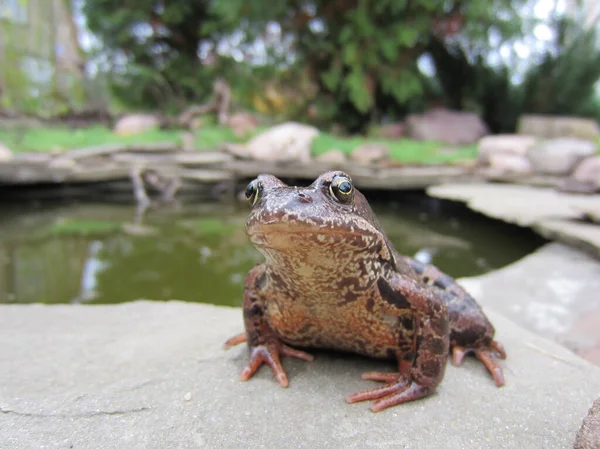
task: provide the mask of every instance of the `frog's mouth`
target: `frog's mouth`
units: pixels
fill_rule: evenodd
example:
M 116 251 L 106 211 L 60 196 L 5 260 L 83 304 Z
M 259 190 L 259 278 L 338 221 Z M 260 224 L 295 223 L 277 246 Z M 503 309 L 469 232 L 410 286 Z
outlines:
M 304 251 L 318 247 L 326 251 L 344 248 L 365 250 L 378 242 L 380 236 L 371 225 L 365 222 L 371 229 L 364 227 L 341 229 L 334 226 L 329 226 L 313 223 L 296 221 L 287 223 L 276 220 L 260 222 L 249 227 L 247 231 L 250 241 L 258 247 L 263 247 L 278 250 L 295 250 Z

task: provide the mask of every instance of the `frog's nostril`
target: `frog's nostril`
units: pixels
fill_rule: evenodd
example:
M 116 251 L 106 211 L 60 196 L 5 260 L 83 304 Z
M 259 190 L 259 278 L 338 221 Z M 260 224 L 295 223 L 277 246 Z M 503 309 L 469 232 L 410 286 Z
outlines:
M 300 202 L 305 203 L 310 203 L 312 202 L 312 198 L 306 194 L 304 193 L 299 192 L 298 194 L 299 200 Z

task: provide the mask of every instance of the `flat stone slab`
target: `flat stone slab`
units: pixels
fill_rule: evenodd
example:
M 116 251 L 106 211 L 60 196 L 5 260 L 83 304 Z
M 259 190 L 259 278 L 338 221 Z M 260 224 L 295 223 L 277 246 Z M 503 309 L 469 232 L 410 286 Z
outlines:
M 459 279 L 460 283 L 483 305 L 498 311 L 516 323 L 538 334 L 555 340 L 600 365 L 600 357 L 596 358 L 592 352 L 596 346 L 600 349 L 600 262 L 584 253 L 560 243 L 550 243 L 520 260 L 498 270 L 476 277 Z
M 245 346 L 222 351 L 223 340 L 242 330 L 241 309 L 177 302 L 138 302 L 107 306 L 55 305 L 3 305 L 0 313 L 0 447 L 15 448 L 289 448 L 339 447 L 352 448 L 397 447 L 426 448 L 476 447 L 480 448 L 571 447 L 591 404 L 600 394 L 600 369 L 553 342 L 525 330 L 498 314 L 487 310 L 510 357 L 504 363 L 507 386 L 498 389 L 482 366 L 470 357 L 461 368 L 450 367 L 436 395 L 377 413 L 370 412 L 367 403 L 347 404 L 343 397 L 374 384 L 360 379 L 360 373 L 369 370 L 393 370 L 393 364 L 333 353 L 318 353 L 314 363 L 283 359 L 291 381 L 287 390 L 278 386 L 268 369 L 263 368 L 250 382 L 240 382 L 237 377 L 249 358 Z
M 600 226 L 582 220 L 586 214 L 585 210 L 597 210 L 600 206 L 600 195 L 576 195 L 558 191 L 554 189 L 520 185 L 470 183 L 472 184 L 452 184 L 432 186 L 427 189 L 427 193 L 434 197 L 464 202 L 472 209 L 488 216 L 523 226 L 529 226 L 546 237 L 563 241 L 600 257 Z

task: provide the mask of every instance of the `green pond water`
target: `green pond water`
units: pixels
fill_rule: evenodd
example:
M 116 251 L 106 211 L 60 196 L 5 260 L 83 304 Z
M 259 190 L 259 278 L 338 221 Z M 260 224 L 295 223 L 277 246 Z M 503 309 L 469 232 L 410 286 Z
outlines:
M 248 212 L 247 204 L 196 204 L 168 207 L 148 211 L 141 217 L 131 205 L 81 203 L 0 203 L 0 303 L 80 303 L 95 304 L 116 303 L 142 299 L 163 301 L 171 299 L 236 306 L 240 305 L 245 275 L 262 257 L 249 243 L 244 232 L 244 225 Z M 381 200 L 372 205 L 388 235 L 401 253 L 412 255 L 419 253 L 431 256 L 432 262 L 451 275 L 457 277 L 478 275 L 508 264 L 536 249 L 543 241 L 531 232 L 491 220 L 456 206 L 416 197 L 409 200 Z

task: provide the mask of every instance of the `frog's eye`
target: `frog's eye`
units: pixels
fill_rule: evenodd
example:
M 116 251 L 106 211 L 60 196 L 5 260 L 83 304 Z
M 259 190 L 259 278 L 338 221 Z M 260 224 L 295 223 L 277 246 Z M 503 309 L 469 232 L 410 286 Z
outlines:
M 259 197 L 261 186 L 260 182 L 256 179 L 249 183 L 246 189 L 245 194 L 246 199 L 250 202 L 253 207 L 256 203 Z
M 351 202 L 353 198 L 354 188 L 351 180 L 348 176 L 338 175 L 333 178 L 329 187 L 329 190 L 332 196 L 338 201 L 342 203 L 347 204 Z

